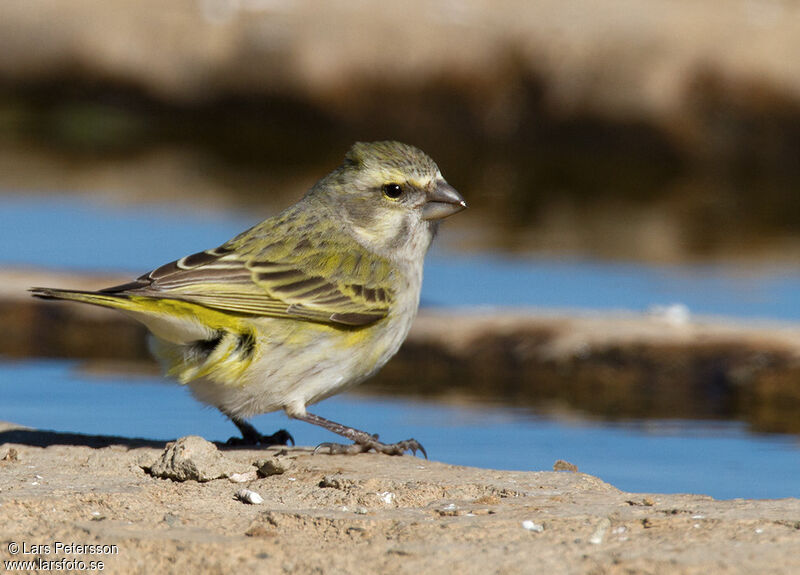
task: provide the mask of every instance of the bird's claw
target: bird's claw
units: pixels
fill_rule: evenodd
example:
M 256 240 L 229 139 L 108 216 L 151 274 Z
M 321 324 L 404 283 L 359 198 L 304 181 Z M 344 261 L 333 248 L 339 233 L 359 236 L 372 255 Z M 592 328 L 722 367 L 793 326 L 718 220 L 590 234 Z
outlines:
M 314 450 L 315 454 L 327 449 L 327 454 L 338 454 L 351 455 L 367 452 L 371 450 L 388 455 L 404 455 L 408 450 L 415 456 L 419 450 L 427 460 L 426 450 L 416 439 L 410 439 L 391 444 L 385 444 L 377 440 L 377 436 L 373 436 L 372 439 L 347 445 L 328 442 L 319 444 Z
M 269 436 L 262 436 L 261 441 L 262 444 L 271 445 L 288 445 L 295 446 L 295 441 L 292 435 L 286 429 L 281 429 Z
M 287 445 L 291 444 L 293 447 L 295 443 L 293 436 L 283 428 L 271 435 L 256 434 L 258 436 L 232 437 L 227 440 L 226 444 L 232 446 L 264 446 Z

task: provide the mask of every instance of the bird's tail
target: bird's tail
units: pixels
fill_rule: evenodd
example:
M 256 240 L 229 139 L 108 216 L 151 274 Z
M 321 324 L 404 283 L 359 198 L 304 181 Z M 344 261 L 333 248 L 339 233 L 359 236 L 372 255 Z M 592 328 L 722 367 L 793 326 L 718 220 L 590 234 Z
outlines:
M 127 295 L 111 294 L 93 291 L 73 290 L 38 287 L 34 287 L 29 289 L 33 296 L 44 299 L 49 299 L 73 301 L 106 307 L 124 310 L 131 310 L 142 307 L 131 301 Z
M 29 290 L 33 296 L 40 298 L 81 302 L 121 310 L 146 325 L 158 339 L 151 343 L 152 350 L 165 366 L 168 374 L 175 377 L 182 383 L 204 376 L 226 383 L 237 381 L 257 355 L 257 335 L 252 326 L 245 321 L 198 305 L 169 298 L 160 298 L 131 294 L 35 287 Z

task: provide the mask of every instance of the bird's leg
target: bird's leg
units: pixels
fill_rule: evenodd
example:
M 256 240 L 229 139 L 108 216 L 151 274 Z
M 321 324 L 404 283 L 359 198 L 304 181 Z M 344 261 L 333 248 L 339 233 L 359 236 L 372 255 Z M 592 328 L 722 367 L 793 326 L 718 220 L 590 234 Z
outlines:
M 232 421 L 238 428 L 242 434 L 242 438 L 232 437 L 227 441 L 228 445 L 246 446 L 251 445 L 253 446 L 258 445 L 266 446 L 275 445 L 286 445 L 290 442 L 295 445 L 294 440 L 290 433 L 283 429 L 279 430 L 274 434 L 267 436 L 260 434 L 253 425 L 240 418 L 229 416 Z
M 427 458 L 427 453 L 420 443 L 414 439 L 410 439 L 392 444 L 384 444 L 378 440 L 378 434 L 372 435 L 368 433 L 321 417 L 308 412 L 300 414 L 289 414 L 293 418 L 322 427 L 332 432 L 354 441 L 353 445 L 344 445 L 333 443 L 322 443 L 314 450 L 328 449 L 330 454 L 354 454 L 366 452 L 371 450 L 388 455 L 402 455 L 407 451 L 411 451 L 414 455 L 418 450 Z

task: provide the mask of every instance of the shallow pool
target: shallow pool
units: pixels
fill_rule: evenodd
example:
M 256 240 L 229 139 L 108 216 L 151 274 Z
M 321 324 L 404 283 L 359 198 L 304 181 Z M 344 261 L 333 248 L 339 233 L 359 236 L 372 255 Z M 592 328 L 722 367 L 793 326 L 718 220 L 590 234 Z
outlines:
M 528 411 L 491 407 L 458 407 L 436 403 L 387 400 L 349 394 L 327 399 L 314 409 L 319 415 L 376 433 L 388 442 L 414 437 L 421 442 L 432 459 L 454 464 L 513 470 L 550 470 L 557 459 L 564 459 L 621 489 L 634 492 L 699 493 L 721 498 L 767 498 L 800 497 L 800 442 L 793 436 L 749 434 L 739 423 L 688 421 L 632 421 L 613 424 L 587 421 L 560 421 L 537 416 Z M 158 378 L 88 375 L 76 369 L 76 364 L 62 361 L 0 362 L 0 419 L 46 430 L 167 440 L 191 434 L 222 442 L 237 432 L 236 428 L 219 413 L 196 402 L 185 388 Z M 337 440 L 334 434 L 276 413 L 253 418 L 253 422 L 263 433 L 287 428 L 301 446 Z

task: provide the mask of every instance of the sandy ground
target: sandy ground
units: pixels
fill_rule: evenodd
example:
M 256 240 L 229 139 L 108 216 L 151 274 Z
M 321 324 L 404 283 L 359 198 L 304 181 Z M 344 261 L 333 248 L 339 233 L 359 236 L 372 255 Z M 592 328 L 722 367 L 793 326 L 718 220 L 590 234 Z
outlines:
M 238 449 L 214 446 L 198 438 L 179 441 L 179 453 L 172 451 L 161 466 L 220 478 L 201 482 L 155 478 L 146 471 L 163 456 L 164 444 L 129 439 L 80 436 L 28 430 L 4 423 L 0 428 L 0 559 L 84 562 L 85 572 L 102 560 L 105 572 L 122 573 L 565 573 L 800 573 L 800 499 L 718 501 L 703 495 L 627 494 L 595 477 L 569 471 L 513 472 L 451 466 L 410 456 L 392 457 L 369 454 L 347 457 L 313 453 L 309 448 Z M 260 504 L 247 504 L 235 496 L 243 487 L 256 492 L 264 499 Z M 96 545 L 95 553 L 79 553 L 58 544 Z M 267 459 L 270 476 L 260 478 L 254 470 Z

